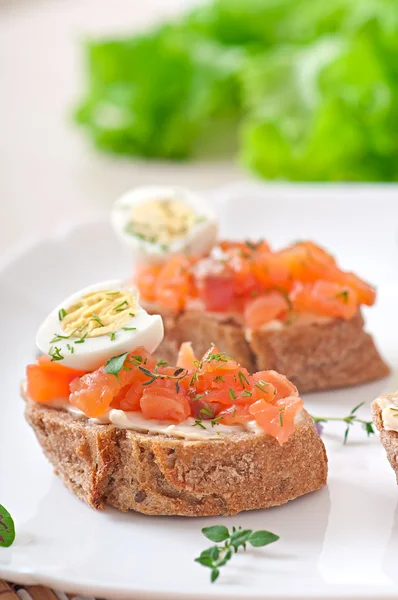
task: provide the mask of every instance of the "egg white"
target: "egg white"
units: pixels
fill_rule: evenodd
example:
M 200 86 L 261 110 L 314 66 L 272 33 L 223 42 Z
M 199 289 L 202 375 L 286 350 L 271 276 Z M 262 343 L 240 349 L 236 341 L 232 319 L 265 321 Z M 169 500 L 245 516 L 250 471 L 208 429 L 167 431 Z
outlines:
M 218 231 L 217 217 L 213 208 L 203 197 L 184 188 L 165 186 L 148 186 L 130 190 L 121 196 L 114 204 L 111 214 L 111 223 L 118 238 L 132 251 L 133 259 L 138 263 L 160 262 L 175 254 L 194 255 L 206 255 L 216 243 Z M 184 237 L 174 240 L 167 245 L 167 249 L 155 241 L 144 240 L 127 231 L 127 227 L 131 219 L 131 211 L 133 207 L 155 200 L 178 200 L 187 204 L 200 220 L 187 233 Z
M 39 328 L 36 338 L 36 344 L 41 351 L 46 354 L 54 353 L 55 348 L 59 349 L 58 355 L 63 357 L 58 363 L 68 367 L 90 371 L 97 369 L 110 358 L 134 350 L 137 346 L 142 346 L 149 352 L 154 352 L 163 339 L 164 332 L 162 318 L 158 315 L 150 315 L 138 304 L 138 292 L 133 286 L 126 284 L 119 280 L 112 280 L 91 285 L 68 297 L 51 312 Z M 50 342 L 56 335 L 65 336 L 59 317 L 59 311 L 67 308 L 77 302 L 85 295 L 100 290 L 128 290 L 136 298 L 138 307 L 134 309 L 135 316 L 125 323 L 122 327 L 134 327 L 136 330 L 125 330 L 121 328 L 115 331 L 115 339 L 111 340 L 109 335 L 94 337 L 86 337 L 83 343 L 76 343 L 78 338 L 72 337 L 54 342 Z M 73 348 L 73 352 L 69 348 Z

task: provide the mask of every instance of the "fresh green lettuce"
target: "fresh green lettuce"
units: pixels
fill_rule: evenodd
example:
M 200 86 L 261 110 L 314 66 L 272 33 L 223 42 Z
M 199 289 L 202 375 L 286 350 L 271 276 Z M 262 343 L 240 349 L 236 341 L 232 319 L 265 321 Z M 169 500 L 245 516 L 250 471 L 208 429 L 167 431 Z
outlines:
M 116 153 L 177 159 L 213 153 L 216 147 L 229 154 L 234 153 L 238 134 L 240 161 L 262 177 L 314 181 L 398 181 L 398 0 L 214 0 L 188 14 L 174 24 L 168 24 L 146 34 L 126 39 L 106 41 L 89 41 L 86 45 L 87 91 L 77 111 L 77 120 L 85 127 L 98 148 Z

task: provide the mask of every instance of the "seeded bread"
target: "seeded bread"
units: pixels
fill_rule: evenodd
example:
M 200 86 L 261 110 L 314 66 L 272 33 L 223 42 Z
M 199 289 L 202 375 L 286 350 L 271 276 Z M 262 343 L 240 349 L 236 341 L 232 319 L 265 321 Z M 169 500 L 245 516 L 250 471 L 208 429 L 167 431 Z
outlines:
M 188 340 L 192 342 L 196 355 L 201 356 L 208 349 L 209 341 L 214 342 L 221 350 L 232 356 L 250 372 L 272 369 L 282 373 L 297 386 L 301 393 L 356 385 L 381 378 L 389 374 L 389 368 L 381 357 L 371 336 L 364 331 L 364 322 L 360 312 L 350 320 L 336 319 L 308 324 L 294 324 L 278 330 L 260 330 L 252 332 L 248 342 L 243 326 L 234 319 L 197 311 L 187 311 L 177 315 L 162 313 L 165 327 L 165 337 L 156 354 L 174 365 L 180 344 Z M 147 306 L 150 311 L 159 313 L 159 307 Z
M 73 493 L 92 507 L 100 510 L 107 504 L 123 511 L 133 510 L 150 515 L 208 516 L 235 514 L 245 510 L 260 509 L 282 504 L 320 488 L 326 484 L 327 472 L 327 459 L 324 446 L 314 427 L 311 417 L 303 409 L 295 432 L 283 446 L 267 434 L 242 433 L 235 436 L 221 436 L 216 440 L 192 441 L 119 429 L 111 425 L 92 425 L 85 419 L 77 419 L 65 411 L 51 408 L 28 401 L 25 413 L 27 421 L 31 425 L 46 456 L 53 466 L 55 472 Z
M 398 432 L 386 430 L 384 429 L 382 417 L 382 410 L 376 400 L 371 404 L 373 421 L 380 434 L 380 440 L 386 452 L 389 462 L 395 473 L 398 484 Z M 396 399 L 397 393 L 384 396 L 383 397 Z

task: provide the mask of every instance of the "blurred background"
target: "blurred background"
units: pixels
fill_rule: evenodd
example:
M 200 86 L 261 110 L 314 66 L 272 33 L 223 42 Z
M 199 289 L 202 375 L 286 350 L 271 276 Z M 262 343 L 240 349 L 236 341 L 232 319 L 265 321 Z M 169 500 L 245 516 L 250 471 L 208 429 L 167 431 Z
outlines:
M 318 182 L 393 182 L 398 181 L 398 0 L 210 0 L 206 2 L 186 0 L 33 0 L 0 0 L 0 186 L 2 217 L 0 251 L 32 234 L 48 233 L 61 223 L 108 209 L 112 201 L 128 187 L 149 183 L 175 183 L 196 188 L 208 188 L 254 177 L 267 181 Z

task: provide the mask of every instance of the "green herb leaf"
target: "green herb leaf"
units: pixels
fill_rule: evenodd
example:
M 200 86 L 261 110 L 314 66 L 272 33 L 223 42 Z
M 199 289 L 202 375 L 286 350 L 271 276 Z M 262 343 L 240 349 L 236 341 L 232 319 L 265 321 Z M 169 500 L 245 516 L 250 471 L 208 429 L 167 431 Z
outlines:
M 12 545 L 15 539 L 15 527 L 14 522 L 9 512 L 0 504 L 0 547 L 8 547 Z
M 110 332 L 112 333 L 109 333 L 110 340 L 113 341 L 116 339 L 116 333 L 114 332 Z
M 211 572 L 211 583 L 214 583 L 217 579 L 219 577 L 219 573 L 220 573 L 218 568 L 213 568 Z
M 230 535 L 227 527 L 220 525 L 215 525 L 217 526 L 206 527 L 201 530 L 203 534 L 210 540 L 214 542 L 220 542 L 224 541 L 229 538 Z
M 255 547 L 259 547 L 267 545 L 276 541 L 280 539 L 278 536 L 268 531 L 262 530 L 254 532 L 249 537 L 248 541 L 251 545 Z
M 212 567 L 213 561 L 213 560 L 210 556 L 206 555 L 208 556 L 201 556 L 195 559 L 195 562 L 199 562 L 197 563 L 204 565 L 202 566 Z
M 156 366 L 159 367 L 166 367 L 168 366 L 168 362 L 165 361 L 161 359 L 157 361 Z
M 350 414 L 353 415 L 366 403 L 362 402 L 361 402 L 352 409 Z
M 140 366 L 138 367 L 141 372 L 150 378 L 154 378 L 153 377 L 154 374 L 148 369 L 144 367 Z
M 368 436 L 369 436 L 375 433 L 374 427 L 372 422 L 366 422 L 362 424 Z
M 214 382 L 220 382 L 225 383 L 225 379 L 220 375 L 216 377 L 215 376 Z
M 123 368 L 126 360 L 128 356 L 128 352 L 121 354 L 110 359 L 106 362 L 105 369 L 106 373 L 114 375 L 118 380 L 119 373 Z
M 123 327 L 123 330 L 128 331 L 136 330 L 138 328 L 134 327 Z
M 252 530 L 232 527 L 232 532 L 229 532 L 228 528 L 222 525 L 215 525 L 217 526 L 207 527 L 202 529 L 202 533 L 210 540 L 217 543 L 224 542 L 223 546 L 213 546 L 203 551 L 195 561 L 202 565 L 211 569 L 210 579 L 212 583 L 218 578 L 220 567 L 225 565 L 233 557 L 233 549 L 236 553 L 241 547 L 245 550 L 248 542 L 253 546 L 264 546 L 278 540 L 278 536 L 270 532 L 261 530 L 253 533 Z
M 66 309 L 61 308 L 58 312 L 58 315 L 59 321 L 62 321 L 63 319 L 67 314 L 65 310 Z
M 238 529 L 238 530 L 234 532 L 231 536 L 231 544 L 234 548 L 236 553 L 237 552 L 239 545 L 243 545 L 247 542 L 250 537 L 252 533 L 252 530 L 247 529 L 249 530 Z

